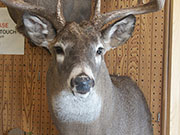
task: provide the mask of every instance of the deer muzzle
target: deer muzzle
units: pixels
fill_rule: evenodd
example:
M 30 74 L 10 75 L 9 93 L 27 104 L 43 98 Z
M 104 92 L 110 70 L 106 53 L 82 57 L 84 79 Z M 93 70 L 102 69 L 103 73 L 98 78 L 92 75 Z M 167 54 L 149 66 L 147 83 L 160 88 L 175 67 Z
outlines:
M 89 92 L 90 92 L 91 88 L 93 88 L 95 84 L 93 79 L 92 79 L 85 74 L 81 74 L 77 76 L 73 79 L 71 79 L 71 87 L 76 89 L 76 92 L 81 94 L 85 94 Z

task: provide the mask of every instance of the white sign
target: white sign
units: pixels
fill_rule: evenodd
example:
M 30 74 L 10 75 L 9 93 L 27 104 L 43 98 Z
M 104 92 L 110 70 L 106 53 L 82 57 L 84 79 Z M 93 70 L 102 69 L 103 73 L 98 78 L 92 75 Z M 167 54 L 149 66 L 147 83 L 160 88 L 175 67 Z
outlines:
M 15 28 L 16 24 L 13 21 L 9 15 L 7 8 L 0 8 L 0 54 L 18 54 L 23 55 L 24 53 L 24 37 L 17 32 Z

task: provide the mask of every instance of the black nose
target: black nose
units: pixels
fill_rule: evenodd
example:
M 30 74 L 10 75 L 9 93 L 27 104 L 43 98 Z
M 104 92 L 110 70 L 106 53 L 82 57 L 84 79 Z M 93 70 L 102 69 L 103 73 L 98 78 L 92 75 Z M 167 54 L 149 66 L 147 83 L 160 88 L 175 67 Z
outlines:
M 71 85 L 72 87 L 76 87 L 77 92 L 81 94 L 85 94 L 90 91 L 91 88 L 94 87 L 94 80 L 89 78 L 87 75 L 82 74 L 80 75 L 79 75 L 74 79 L 71 80 Z

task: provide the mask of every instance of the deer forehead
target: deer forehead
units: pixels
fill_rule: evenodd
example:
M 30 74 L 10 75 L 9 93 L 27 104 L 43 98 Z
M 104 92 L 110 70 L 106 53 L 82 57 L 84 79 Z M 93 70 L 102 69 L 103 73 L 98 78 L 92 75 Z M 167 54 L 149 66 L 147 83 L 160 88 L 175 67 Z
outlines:
M 76 45 L 76 47 L 81 46 L 89 46 L 87 45 L 91 44 L 95 45 L 99 43 L 100 37 L 99 39 L 100 35 L 100 32 L 96 31 L 93 26 L 89 25 L 91 24 L 85 24 L 87 23 L 80 25 L 79 24 L 72 22 L 74 23 L 71 23 L 65 27 L 63 31 L 61 32 L 60 33 L 58 37 L 58 41 L 63 43 L 64 44 L 71 44 L 69 43 Z

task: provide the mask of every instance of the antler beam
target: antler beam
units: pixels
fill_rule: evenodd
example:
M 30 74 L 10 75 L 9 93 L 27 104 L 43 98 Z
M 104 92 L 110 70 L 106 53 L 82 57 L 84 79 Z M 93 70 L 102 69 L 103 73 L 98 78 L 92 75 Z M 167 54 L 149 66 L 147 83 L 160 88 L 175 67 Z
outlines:
M 45 10 L 44 8 L 39 6 L 33 5 L 22 0 L 2 0 L 0 1 L 6 5 L 6 6 L 19 9 L 22 10 L 26 10 L 35 12 L 39 11 L 37 12 Z
M 93 21 L 94 23 L 99 25 L 99 27 L 101 27 L 105 25 L 107 23 L 113 20 L 120 18 L 120 17 L 132 14 L 136 15 L 139 14 L 143 14 L 151 12 L 154 12 L 159 10 L 163 8 L 165 1 L 166 0 L 150 0 L 150 2 L 142 5 L 140 5 L 136 7 L 122 9 L 118 10 L 103 14 L 99 15 L 100 11 L 100 6 L 101 0 L 97 0 L 95 12 L 95 17 L 94 15 Z M 138 1 L 140 3 L 144 3 L 139 1 Z
M 40 15 L 52 21 L 53 19 L 53 22 L 52 22 L 55 26 L 56 28 L 61 29 L 63 28 L 66 22 L 65 21 L 64 16 L 63 18 L 62 7 L 62 3 L 61 1 L 63 0 L 58 0 L 57 5 L 56 13 L 56 17 L 54 20 L 54 16 L 53 13 L 51 13 L 47 12 L 47 9 L 43 7 L 35 5 L 36 4 L 32 4 L 28 2 L 26 2 L 23 0 L 0 0 L 3 3 L 8 7 L 13 8 L 19 9 L 20 10 L 29 12 L 34 13 L 38 15 Z

